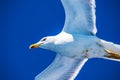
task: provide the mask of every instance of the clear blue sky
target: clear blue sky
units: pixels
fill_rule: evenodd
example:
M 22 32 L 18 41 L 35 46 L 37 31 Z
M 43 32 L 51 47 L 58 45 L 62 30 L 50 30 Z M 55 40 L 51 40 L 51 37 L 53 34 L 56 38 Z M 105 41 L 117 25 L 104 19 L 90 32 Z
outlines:
M 34 80 L 34 77 L 43 70 L 51 63 L 55 56 L 55 53 L 50 51 L 41 49 L 37 49 L 29 50 L 29 48 L 28 48 L 30 44 L 39 41 L 42 37 L 50 35 L 55 35 L 59 33 L 61 31 L 64 24 L 65 14 L 61 3 L 60 0 L 0 0 L 0 45 L 1 43 L 0 50 L 0 80 Z M 96 0 L 97 8 L 96 14 L 97 16 L 97 24 L 98 32 L 97 34 L 100 38 L 120 44 L 120 0 Z M 85 65 L 81 71 L 81 72 L 75 80 L 120 80 L 120 62 L 111 61 L 107 60 L 99 59 L 90 59 Z

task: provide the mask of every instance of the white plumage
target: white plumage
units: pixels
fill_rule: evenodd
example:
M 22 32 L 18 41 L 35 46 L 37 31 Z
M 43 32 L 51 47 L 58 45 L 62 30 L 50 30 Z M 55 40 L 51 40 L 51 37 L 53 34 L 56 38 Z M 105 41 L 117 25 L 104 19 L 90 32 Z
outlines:
M 55 59 L 52 63 L 51 65 L 38 75 L 36 76 L 35 80 L 73 80 L 77 75 L 79 71 L 87 60 L 87 58 L 85 59 L 74 59 L 64 56 L 63 56 L 59 54 L 57 54 Z
M 63 30 L 64 31 L 70 33 L 75 33 L 90 34 L 96 34 L 97 30 L 96 27 L 95 23 L 96 24 L 95 9 L 95 1 L 93 0 L 61 0 L 62 3 L 64 7 L 66 16 L 65 23 Z
M 53 61 L 51 65 L 42 72 L 35 77 L 35 80 L 74 80 L 77 75 L 84 64 L 89 58 L 105 58 L 117 60 L 120 59 L 120 45 L 114 44 L 115 43 L 105 41 L 100 39 L 95 35 L 97 31 L 96 26 L 95 7 L 95 0 L 61 0 L 62 3 L 64 7 L 66 16 L 65 20 L 65 24 L 63 30 L 59 34 L 55 36 L 51 36 L 45 37 L 35 44 L 33 44 L 29 47 L 32 48 L 36 48 L 38 47 L 51 50 L 57 53 L 55 60 Z

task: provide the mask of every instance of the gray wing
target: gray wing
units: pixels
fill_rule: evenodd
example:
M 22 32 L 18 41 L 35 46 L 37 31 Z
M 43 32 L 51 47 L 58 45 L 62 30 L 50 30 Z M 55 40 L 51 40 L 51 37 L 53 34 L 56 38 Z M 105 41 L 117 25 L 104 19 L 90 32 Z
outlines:
M 89 34 L 93 34 L 95 35 L 97 31 L 96 27 L 96 23 L 95 8 L 95 0 L 61 0 L 62 3 L 65 11 L 65 17 L 66 15 L 65 22 L 64 26 L 63 31 L 70 33 L 74 33 Z
M 49 68 L 47 68 L 42 72 L 36 76 L 35 80 L 74 80 L 74 79 L 77 75 L 80 70 L 84 64 L 88 59 L 76 59 L 63 56 L 59 54 L 58 53 L 55 59 L 52 63 L 52 64 L 47 67 Z

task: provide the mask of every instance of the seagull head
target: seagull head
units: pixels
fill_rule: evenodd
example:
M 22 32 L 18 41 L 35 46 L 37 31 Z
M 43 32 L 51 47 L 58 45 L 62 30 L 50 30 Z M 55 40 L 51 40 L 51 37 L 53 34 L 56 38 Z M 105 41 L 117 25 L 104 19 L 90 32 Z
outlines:
M 49 37 L 45 37 L 41 39 L 41 40 L 34 44 L 32 44 L 28 47 L 31 49 L 36 48 L 40 48 L 52 50 L 52 48 L 54 48 L 55 37 L 53 36 L 47 36 Z

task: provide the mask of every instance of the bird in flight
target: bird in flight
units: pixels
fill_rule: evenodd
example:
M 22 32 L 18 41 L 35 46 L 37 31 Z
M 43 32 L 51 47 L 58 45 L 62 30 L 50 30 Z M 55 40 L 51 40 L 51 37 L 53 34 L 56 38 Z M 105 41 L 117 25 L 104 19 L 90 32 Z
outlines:
M 50 50 L 56 52 L 56 56 L 53 62 L 43 71 L 35 77 L 35 80 L 74 80 L 77 75 L 87 60 L 91 58 L 103 58 L 112 60 L 119 61 L 120 57 L 120 45 L 109 42 L 101 39 L 96 36 L 97 29 L 96 28 L 96 22 L 95 9 L 96 5 L 95 4 L 95 0 L 61 0 L 62 3 L 65 11 L 65 22 L 62 32 L 54 36 L 48 36 L 43 38 L 38 42 L 34 44 L 30 45 L 30 48 L 41 48 Z

